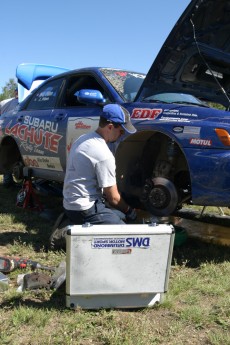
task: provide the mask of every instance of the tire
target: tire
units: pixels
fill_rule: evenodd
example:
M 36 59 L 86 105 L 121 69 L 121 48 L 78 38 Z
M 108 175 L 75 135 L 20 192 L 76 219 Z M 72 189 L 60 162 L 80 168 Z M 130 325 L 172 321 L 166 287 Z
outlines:
M 18 161 L 18 162 L 14 164 L 12 171 L 13 176 L 16 183 L 22 183 L 24 178 L 23 174 L 23 170 L 24 164 L 20 161 Z

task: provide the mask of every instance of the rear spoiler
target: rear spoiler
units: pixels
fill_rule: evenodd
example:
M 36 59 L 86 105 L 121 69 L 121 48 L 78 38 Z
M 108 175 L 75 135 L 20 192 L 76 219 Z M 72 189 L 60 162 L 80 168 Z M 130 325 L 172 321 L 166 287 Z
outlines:
M 19 102 L 23 101 L 30 92 L 37 87 L 45 80 L 55 75 L 68 71 L 69 69 L 64 68 L 55 66 L 49 65 L 30 63 L 22 63 L 17 66 L 16 71 L 16 75 L 18 82 L 18 96 Z

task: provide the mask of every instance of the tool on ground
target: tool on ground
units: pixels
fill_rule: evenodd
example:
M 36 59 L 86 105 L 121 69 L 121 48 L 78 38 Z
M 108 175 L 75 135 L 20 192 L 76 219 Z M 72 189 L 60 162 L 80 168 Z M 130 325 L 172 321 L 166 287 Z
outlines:
M 3 292 L 7 290 L 8 288 L 9 283 L 8 278 L 7 276 L 0 272 L 0 292 Z
M 66 262 L 62 261 L 52 274 L 53 275 L 35 272 L 27 274 L 22 275 L 21 274 L 19 279 L 18 280 L 18 284 L 19 286 L 17 290 L 19 292 L 21 292 L 25 290 L 34 290 L 44 288 L 49 290 L 52 289 L 57 289 L 65 282 L 66 278 Z
M 13 271 L 19 268 L 19 269 L 23 269 L 28 267 L 32 269 L 32 270 L 39 269 L 47 270 L 51 271 L 55 271 L 55 267 L 51 267 L 43 265 L 35 261 L 33 261 L 29 259 L 18 258 L 4 257 L 0 257 L 0 272 L 8 273 Z

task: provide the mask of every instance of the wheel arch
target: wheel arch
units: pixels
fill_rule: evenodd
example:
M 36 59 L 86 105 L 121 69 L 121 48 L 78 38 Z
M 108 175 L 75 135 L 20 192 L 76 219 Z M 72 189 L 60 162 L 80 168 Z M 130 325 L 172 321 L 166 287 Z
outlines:
M 23 162 L 21 154 L 17 143 L 14 138 L 11 137 L 11 136 L 7 136 L 2 139 L 0 147 L 0 169 L 1 173 L 12 172 L 17 164 L 23 165 Z
M 183 194 L 185 189 L 191 188 L 191 180 L 188 162 L 184 151 L 176 137 L 170 133 L 157 130 L 152 130 L 150 131 L 140 131 L 128 137 L 122 142 L 120 144 L 116 152 L 117 170 L 117 177 L 119 190 L 126 196 L 134 201 L 134 205 L 139 200 L 138 207 L 142 207 L 140 201 L 142 197 L 143 189 L 146 179 L 151 178 L 165 178 L 174 184 L 179 194 L 178 203 L 182 202 L 185 197 Z M 176 158 L 170 158 L 170 143 L 173 143 L 174 148 L 173 148 L 176 153 Z M 174 166 L 167 174 L 167 167 Z M 191 191 L 190 189 L 189 195 L 191 195 Z M 189 198 L 187 194 L 186 199 Z

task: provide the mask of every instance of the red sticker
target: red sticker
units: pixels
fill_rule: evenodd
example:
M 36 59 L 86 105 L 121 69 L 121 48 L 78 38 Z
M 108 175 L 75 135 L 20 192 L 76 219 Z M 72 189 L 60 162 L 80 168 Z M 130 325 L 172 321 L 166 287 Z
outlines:
M 132 112 L 131 118 L 136 119 L 149 119 L 154 120 L 161 114 L 163 110 L 161 109 L 153 109 L 143 108 L 145 109 L 138 108 L 134 108 Z

